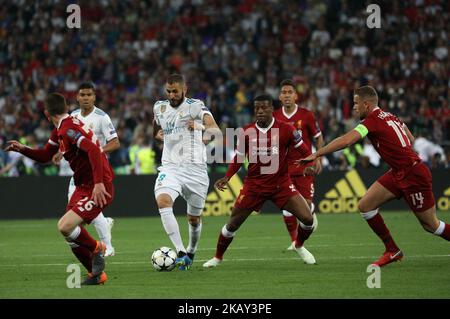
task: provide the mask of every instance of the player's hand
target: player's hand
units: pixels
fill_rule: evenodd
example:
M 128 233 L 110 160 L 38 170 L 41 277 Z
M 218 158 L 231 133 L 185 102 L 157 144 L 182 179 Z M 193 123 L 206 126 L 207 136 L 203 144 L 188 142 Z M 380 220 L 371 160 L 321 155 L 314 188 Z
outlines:
M 197 123 L 193 120 L 189 120 L 188 123 L 188 130 L 192 131 L 197 130 L 201 130 L 201 131 L 205 129 L 205 127 L 201 124 Z
M 305 158 L 297 160 L 294 162 L 298 165 L 304 165 L 311 162 L 316 160 L 317 156 L 315 153 L 313 154 L 312 154 Z
M 19 142 L 15 140 L 9 140 L 11 141 L 7 141 L 8 146 L 5 149 L 6 153 L 7 152 L 11 151 L 20 152 L 25 149 L 26 146 L 25 146 Z
M 312 176 L 316 175 L 316 170 L 314 166 L 310 166 L 306 167 L 303 171 L 303 175 L 306 176 Z
M 162 129 L 158 130 L 158 131 L 155 137 L 155 138 L 161 141 L 165 140 L 164 139 L 164 134 Z
M 317 175 L 321 173 L 322 171 L 322 159 L 321 157 L 317 157 L 315 161 L 315 174 Z
M 111 196 L 106 190 L 103 183 L 98 183 L 94 185 L 94 188 L 92 194 L 92 198 L 95 204 L 100 207 L 102 208 L 103 206 L 107 204 L 107 197 L 111 198 Z
M 223 190 L 227 189 L 227 183 L 229 182 L 229 178 L 227 177 L 223 177 L 221 178 L 215 182 L 214 186 L 221 191 L 225 191 Z
M 62 153 L 58 151 L 52 158 L 52 162 L 56 165 L 59 165 L 61 161 L 62 157 L 63 159 L 63 155 Z

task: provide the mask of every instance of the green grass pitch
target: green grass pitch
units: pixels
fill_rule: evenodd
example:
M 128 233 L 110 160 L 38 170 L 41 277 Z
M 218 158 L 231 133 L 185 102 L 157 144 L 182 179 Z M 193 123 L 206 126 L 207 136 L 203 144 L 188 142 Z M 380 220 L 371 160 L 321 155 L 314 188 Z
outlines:
M 69 289 L 66 285 L 66 265 L 77 262 L 57 230 L 55 220 L 0 221 L 0 298 L 213 298 L 273 298 L 450 298 L 450 243 L 423 231 L 412 213 L 406 212 L 384 212 L 383 216 L 395 239 L 406 255 L 404 260 L 381 269 L 381 288 L 368 289 L 366 282 L 368 277 L 367 266 L 383 252 L 383 246 L 359 215 L 351 214 L 319 215 L 319 228 L 308 241 L 306 245 L 317 259 L 318 265 L 309 266 L 302 263 L 295 252 L 285 250 L 290 241 L 280 214 L 251 215 L 238 232 L 226 255 L 223 263 L 215 269 L 203 269 L 202 263 L 213 256 L 219 231 L 228 217 L 204 217 L 203 232 L 199 248 L 192 270 L 184 272 L 176 270 L 165 273 L 154 271 L 149 260 L 153 250 L 161 246 L 171 246 L 168 238 L 165 234 L 159 218 L 117 218 L 113 230 L 113 243 L 116 249 L 116 256 L 107 259 L 108 282 L 103 286 Z M 179 216 L 178 220 L 186 245 L 187 237 L 187 222 L 185 217 Z M 438 216 L 445 221 L 450 222 L 450 213 L 442 213 Z M 89 227 L 90 233 L 95 233 L 94 227 Z

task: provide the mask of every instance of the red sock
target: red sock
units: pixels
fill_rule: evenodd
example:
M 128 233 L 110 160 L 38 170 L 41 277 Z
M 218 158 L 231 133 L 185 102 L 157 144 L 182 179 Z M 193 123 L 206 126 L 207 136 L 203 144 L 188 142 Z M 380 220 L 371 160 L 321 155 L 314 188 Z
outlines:
M 293 215 L 289 216 L 284 216 L 283 214 L 284 221 L 287 229 L 291 238 L 291 241 L 295 241 L 297 238 L 297 230 L 298 224 L 296 216 Z
M 295 243 L 296 248 L 303 246 L 304 242 L 308 239 L 313 231 L 313 230 L 312 226 L 311 229 L 306 229 L 302 228 L 300 224 L 299 224 L 297 229 L 298 235 L 296 239 L 296 245 Z
M 371 228 L 378 236 L 383 242 L 385 246 L 387 251 L 393 252 L 397 252 L 399 249 L 398 247 L 391 236 L 391 235 L 382 217 L 378 212 L 375 216 L 370 219 L 366 220 L 369 225 Z
M 92 254 L 87 248 L 80 246 L 79 247 L 73 248 L 72 249 L 73 254 L 74 254 L 87 270 L 90 274 L 92 271 Z
M 223 236 L 222 231 L 219 236 L 218 242 L 217 245 L 215 257 L 219 259 L 223 259 L 223 256 L 228 247 L 232 241 L 234 237 L 227 237 Z
M 79 235 L 78 236 L 73 242 L 74 242 L 80 246 L 82 246 L 86 248 L 92 253 L 95 249 L 97 245 L 97 241 L 88 233 L 84 227 L 79 226 L 81 230 Z
M 450 224 L 445 224 L 445 227 L 443 233 L 439 236 L 441 237 L 448 241 L 450 241 Z

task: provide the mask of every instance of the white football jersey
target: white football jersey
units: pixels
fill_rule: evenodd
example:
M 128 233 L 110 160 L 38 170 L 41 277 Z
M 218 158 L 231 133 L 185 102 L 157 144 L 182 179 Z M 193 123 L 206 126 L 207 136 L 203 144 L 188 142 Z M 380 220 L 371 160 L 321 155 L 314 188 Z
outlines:
M 177 107 L 173 108 L 168 100 L 157 101 L 154 106 L 154 112 L 155 122 L 162 127 L 164 135 L 164 144 L 162 158 L 162 166 L 179 166 L 180 164 L 197 166 L 206 169 L 206 148 L 202 140 L 202 136 L 203 132 L 200 130 L 188 131 L 188 121 L 193 120 L 199 124 L 203 124 L 203 116 L 206 114 L 212 115 L 202 101 L 197 99 L 185 98 L 183 102 Z
M 108 114 L 98 108 L 94 106 L 93 111 L 86 116 L 82 116 L 81 109 L 76 109 L 70 114 L 84 123 L 85 127 L 93 131 L 101 146 L 105 145 L 111 140 L 118 137 L 117 133 L 111 120 Z M 62 176 L 68 176 L 73 175 L 73 172 L 67 162 L 66 164 L 64 159 L 61 160 L 59 175 Z

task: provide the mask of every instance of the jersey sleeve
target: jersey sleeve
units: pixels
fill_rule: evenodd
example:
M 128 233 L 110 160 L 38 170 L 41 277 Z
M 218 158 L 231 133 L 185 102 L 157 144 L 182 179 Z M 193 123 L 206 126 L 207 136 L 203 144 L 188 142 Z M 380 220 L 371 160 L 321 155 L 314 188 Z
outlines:
M 311 112 L 310 115 L 308 123 L 308 125 L 311 135 L 314 138 L 318 138 L 322 133 L 320 129 L 320 127 L 317 121 L 313 112 Z
M 58 129 L 54 128 L 51 133 L 51 135 L 48 141 L 48 145 L 49 144 L 56 147 L 57 145 L 59 148 L 59 142 L 58 137 L 57 130 Z
M 84 137 L 82 133 L 78 127 L 72 126 L 67 129 L 60 132 L 60 135 L 64 142 L 68 145 L 75 145 L 79 148 L 80 148 L 80 144 Z
M 210 114 L 208 115 L 212 116 L 212 114 L 202 101 L 199 100 L 191 104 L 190 113 L 193 119 L 199 119 L 203 121 L 203 118 L 205 114 Z
M 113 139 L 118 137 L 118 135 L 115 129 L 110 117 L 106 113 L 106 115 L 102 117 L 102 125 L 101 129 L 104 136 L 105 136 L 106 142 L 107 143 Z
M 160 124 L 157 114 L 158 116 L 160 108 L 161 102 L 162 101 L 157 101 L 154 105 L 153 109 L 154 119 L 155 123 L 160 126 Z
M 295 151 L 300 153 L 300 155 L 305 156 L 307 156 L 311 154 L 310 150 L 308 148 L 304 142 L 300 133 L 292 126 L 288 125 L 288 129 L 289 143 L 288 142 L 289 149 L 295 149 Z

